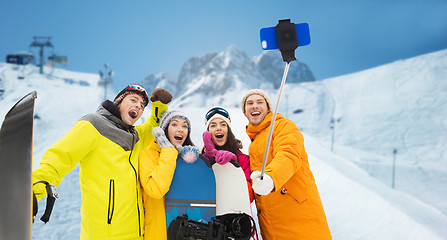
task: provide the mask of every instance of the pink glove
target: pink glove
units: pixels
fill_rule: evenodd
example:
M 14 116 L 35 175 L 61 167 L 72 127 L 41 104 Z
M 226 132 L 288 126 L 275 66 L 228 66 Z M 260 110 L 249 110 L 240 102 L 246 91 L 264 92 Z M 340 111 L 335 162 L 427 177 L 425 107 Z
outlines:
M 212 157 L 216 157 L 218 150 L 215 149 L 215 146 L 211 138 L 211 133 L 210 135 L 209 131 L 205 131 L 203 134 L 203 138 L 204 146 L 205 150 L 204 151 L 208 156 Z
M 204 146 L 205 150 L 204 151 L 206 156 L 213 157 L 218 164 L 223 165 L 227 163 L 231 160 L 236 160 L 237 158 L 235 154 L 231 152 L 223 150 L 219 150 L 215 149 L 215 146 L 212 140 L 211 135 L 208 130 L 203 133 L 203 138 Z
M 216 154 L 215 160 L 218 164 L 223 165 L 227 163 L 231 160 L 236 160 L 237 158 L 235 154 L 231 152 L 223 150 L 218 150 Z

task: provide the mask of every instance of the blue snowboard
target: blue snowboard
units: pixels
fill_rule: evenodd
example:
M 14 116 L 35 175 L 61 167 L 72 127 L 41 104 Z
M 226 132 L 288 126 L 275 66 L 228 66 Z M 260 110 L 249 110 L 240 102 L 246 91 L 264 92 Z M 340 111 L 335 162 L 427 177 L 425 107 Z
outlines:
M 166 204 L 166 222 L 168 227 L 172 220 L 176 219 L 177 216 L 188 215 L 188 219 L 206 223 L 212 220 L 216 215 L 216 184 L 214 174 L 211 165 L 207 159 L 201 155 L 194 163 L 186 163 L 180 158 L 177 159 L 177 163 L 170 189 L 165 196 Z

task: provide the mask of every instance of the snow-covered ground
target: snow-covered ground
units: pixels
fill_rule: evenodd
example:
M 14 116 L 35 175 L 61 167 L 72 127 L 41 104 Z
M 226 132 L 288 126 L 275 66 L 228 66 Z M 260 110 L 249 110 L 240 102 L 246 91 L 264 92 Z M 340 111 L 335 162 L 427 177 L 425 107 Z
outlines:
M 298 85 L 286 85 L 280 105 L 280 112 L 294 121 L 303 132 L 310 165 L 316 179 L 331 231 L 334 239 L 447 239 L 447 145 L 447 62 L 447 50 L 396 62 L 365 71 L 316 82 L 303 83 Z M 25 94 L 33 90 L 37 90 L 34 142 L 34 170 L 38 166 L 40 159 L 48 148 L 66 133 L 80 117 L 95 110 L 104 97 L 104 89 L 98 85 L 99 75 L 73 72 L 55 68 L 51 74 L 40 75 L 34 66 L 19 67 L 0 62 L 0 91 L 5 90 L 0 97 L 0 119 L 2 119 L 11 106 Z M 45 224 L 37 220 L 33 227 L 33 239 L 79 239 L 80 217 L 79 211 L 81 203 L 77 166 L 62 182 L 58 189 L 60 198 L 56 202 L 50 222 Z M 245 154 L 250 143 L 245 133 L 246 120 L 232 95 L 241 93 L 227 93 L 228 105 L 222 104 L 230 111 L 233 132 L 243 142 Z M 188 114 L 192 123 L 192 139 L 197 146 L 202 147 L 201 135 L 204 130 L 204 115 L 211 106 L 201 107 L 186 106 L 181 109 Z M 397 149 L 395 188 L 391 189 L 391 169 L 394 149 Z M 330 118 L 335 118 L 334 146 L 331 152 L 332 133 L 330 127 Z M 272 100 L 276 102 L 276 90 L 269 90 Z M 116 95 L 110 88 L 108 99 Z M 39 208 L 44 209 L 45 201 L 40 201 Z M 169 109 L 176 109 L 175 102 Z M 144 119 L 151 114 L 147 110 Z M 47 74 L 51 69 L 44 69 Z

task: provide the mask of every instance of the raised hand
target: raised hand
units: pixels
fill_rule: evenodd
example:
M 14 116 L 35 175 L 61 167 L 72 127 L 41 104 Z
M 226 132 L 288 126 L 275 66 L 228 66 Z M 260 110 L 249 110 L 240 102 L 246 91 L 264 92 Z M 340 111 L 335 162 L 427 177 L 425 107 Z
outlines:
M 218 150 L 215 149 L 215 146 L 212 140 L 211 135 L 208 130 L 203 133 L 203 139 L 205 151 L 206 154 L 211 157 L 216 157 Z
M 162 148 L 166 147 L 170 147 L 174 148 L 174 147 L 171 143 L 166 137 L 165 132 L 159 127 L 155 127 L 152 129 L 152 133 L 159 147 Z
M 153 90 L 151 94 L 150 100 L 153 102 L 158 101 L 162 102 L 163 104 L 167 104 L 172 100 L 172 96 L 170 92 L 162 88 L 158 88 L 154 90 Z

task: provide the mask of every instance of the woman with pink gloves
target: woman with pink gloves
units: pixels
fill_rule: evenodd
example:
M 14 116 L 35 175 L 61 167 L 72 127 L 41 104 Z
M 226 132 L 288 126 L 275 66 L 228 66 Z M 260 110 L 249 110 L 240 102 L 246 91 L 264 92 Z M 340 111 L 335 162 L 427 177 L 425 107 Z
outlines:
M 220 107 L 214 107 L 209 110 L 206 115 L 206 130 L 203 134 L 204 149 L 202 150 L 202 154 L 211 162 L 215 161 L 217 163 L 223 165 L 232 160 L 237 161 L 243 170 L 246 178 L 251 203 L 254 199 L 253 191 L 251 187 L 250 168 L 250 164 L 248 156 L 244 154 L 240 151 L 241 143 L 238 139 L 237 140 L 231 130 L 231 120 L 227 111 Z

